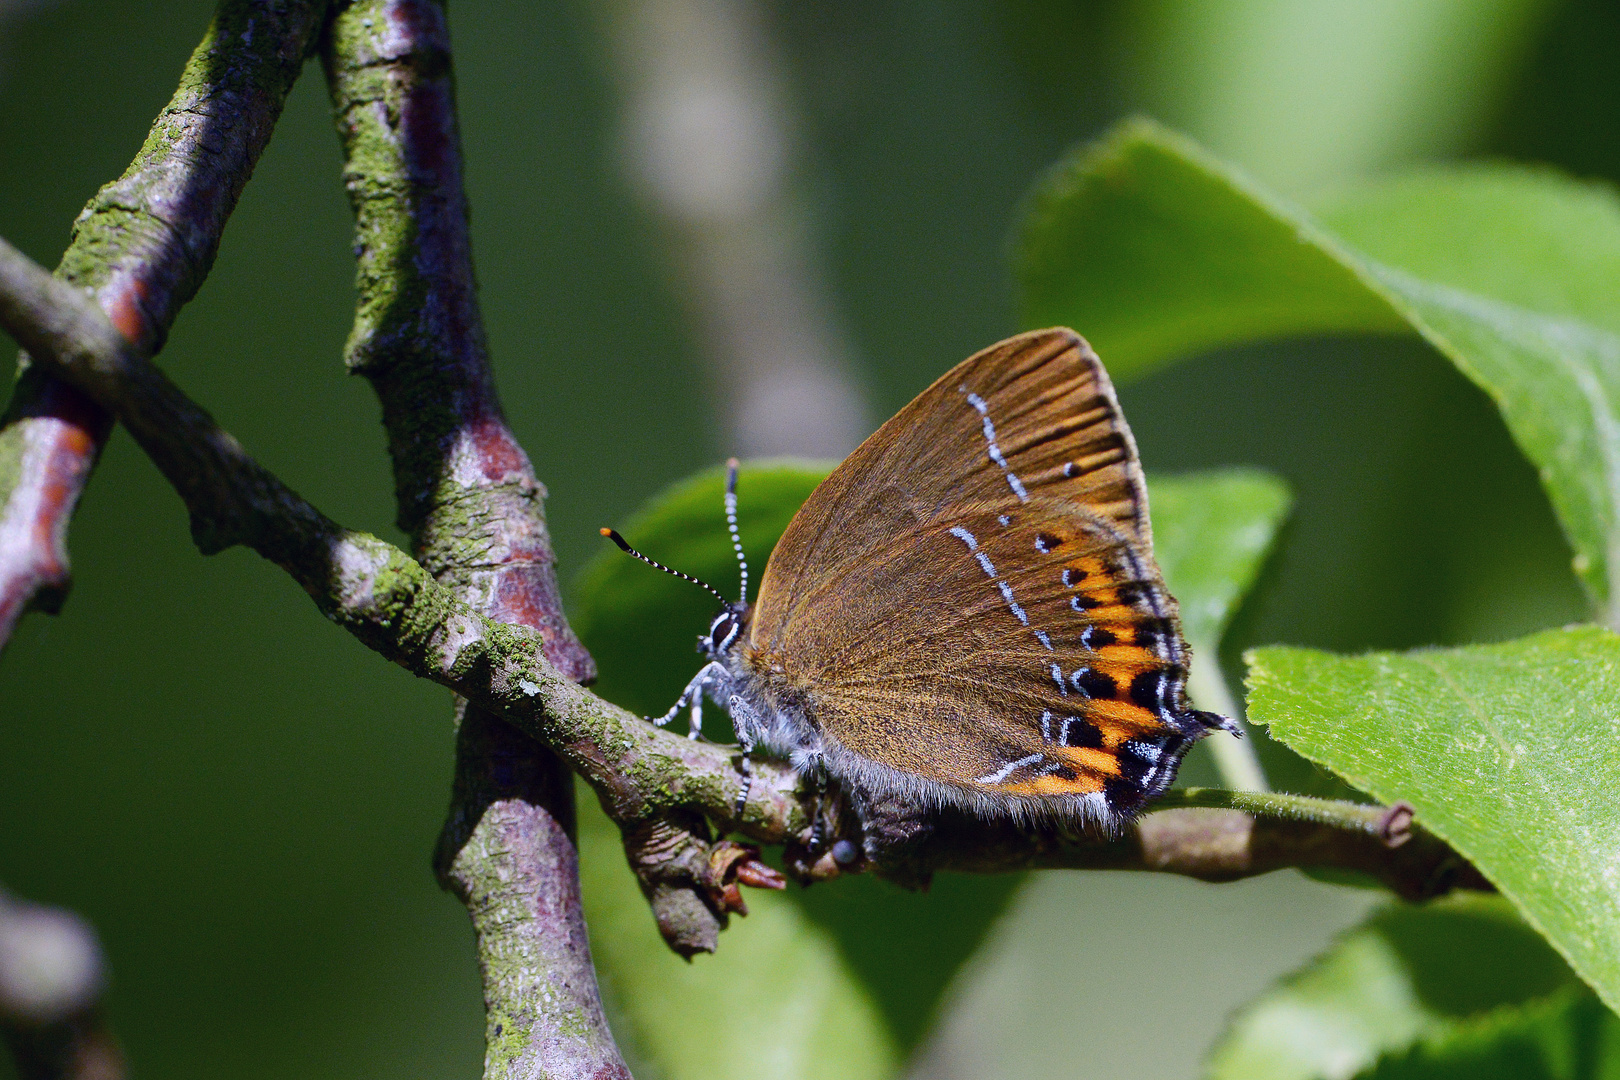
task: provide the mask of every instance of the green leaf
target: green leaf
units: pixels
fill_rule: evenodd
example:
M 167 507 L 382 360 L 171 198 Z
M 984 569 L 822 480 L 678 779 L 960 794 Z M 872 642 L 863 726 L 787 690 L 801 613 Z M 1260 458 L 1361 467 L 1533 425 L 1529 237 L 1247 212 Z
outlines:
M 1538 1001 L 1484 1015 L 1438 1036 L 1422 1040 L 1405 1052 L 1384 1057 L 1377 1065 L 1356 1075 L 1359 1080 L 1613 1080 L 1620 1075 L 1620 1020 L 1584 987 L 1571 987 Z
M 1092 343 L 1116 380 L 1122 382 L 1154 367 L 1223 345 L 1337 331 L 1409 332 L 1408 325 L 1303 215 L 1180 136 L 1147 121 L 1133 120 L 1059 164 L 1032 192 L 1015 259 L 1026 325 L 1072 325 Z
M 1021 880 L 1021 875 L 938 875 L 928 894 L 909 894 L 869 877 L 779 895 L 747 894 L 752 914 L 727 930 L 717 954 L 685 963 L 667 953 L 608 824 L 593 808 L 581 818 L 586 909 L 599 968 L 643 1055 L 670 1077 L 758 1076 L 759 1057 L 712 1033 L 746 1033 L 749 1047 L 776 1047 L 787 1063 L 773 1076 L 878 1076 L 922 1040 L 957 969 L 975 952 Z M 603 541 L 604 550 L 582 574 L 572 619 L 602 670 L 597 688 L 607 697 L 642 713 L 662 713 L 699 666 L 692 644 L 715 612 L 718 602 L 698 588 L 645 566 Z M 1280 481 L 1250 469 L 1151 481 L 1157 554 L 1191 619 L 1215 636 L 1251 582 L 1289 499 Z M 698 474 L 656 497 L 622 531 L 627 541 L 651 557 L 735 595 L 737 570 L 722 512 L 723 469 Z M 776 462 L 744 465 L 739 476 L 739 526 L 755 585 L 776 539 L 830 466 Z M 845 1028 L 850 1041 L 822 1063 L 798 1055 L 807 1042 Z M 730 737 L 723 716 L 711 709 L 705 716 L 706 733 L 716 739 Z
M 1254 583 L 1292 502 L 1287 485 L 1274 475 L 1256 469 L 1233 469 L 1151 479 L 1149 497 L 1154 535 L 1155 554 L 1171 593 L 1178 598 L 1185 635 L 1196 651 L 1207 650 L 1212 654 L 1239 602 Z
M 1574 182 L 1550 172 L 1500 166 L 1438 170 L 1343 191 L 1322 204 L 1319 219 L 1269 194 L 1185 139 L 1147 122 L 1133 121 L 1058 167 L 1035 191 L 1023 229 L 1018 260 L 1027 324 L 1072 324 L 1090 339 L 1118 379 L 1218 346 L 1312 334 L 1405 332 L 1421 335 L 1493 398 L 1518 446 L 1536 466 L 1576 556 L 1575 569 L 1610 623 L 1620 623 L 1620 603 L 1611 604 L 1610 566 L 1620 564 L 1620 202 L 1609 188 Z
M 1564 961 L 1498 897 L 1462 896 L 1421 907 L 1395 903 L 1381 908 L 1307 965 L 1238 1013 L 1209 1059 L 1208 1080 L 1319 1080 L 1347 1076 L 1419 1041 L 1452 1031 L 1464 1019 L 1486 1011 L 1542 997 L 1575 981 Z
M 1397 267 L 1434 284 L 1496 298 L 1548 316 L 1578 319 L 1613 333 L 1620 333 L 1620 300 L 1612 286 L 1620 277 L 1620 200 L 1610 185 L 1569 179 L 1551 169 L 1497 164 L 1424 169 L 1378 182 L 1340 188 L 1315 201 L 1313 209 L 1320 223 L 1366 256 L 1386 266 Z
M 1265 648 L 1249 653 L 1249 715 L 1289 747 L 1384 801 L 1405 799 L 1415 806 L 1418 819 L 1475 864 L 1611 1006 L 1620 1000 L 1620 810 L 1612 785 L 1620 770 L 1620 636 L 1599 627 L 1575 627 L 1496 645 L 1345 657 L 1305 649 Z

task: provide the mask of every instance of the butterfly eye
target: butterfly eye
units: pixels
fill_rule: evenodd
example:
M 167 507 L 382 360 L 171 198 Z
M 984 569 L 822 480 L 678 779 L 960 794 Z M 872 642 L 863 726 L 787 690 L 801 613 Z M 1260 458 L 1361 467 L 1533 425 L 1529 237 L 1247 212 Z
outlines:
M 712 654 L 723 652 L 736 638 L 740 629 L 740 621 L 734 611 L 726 610 L 717 615 L 711 624 L 707 642 L 708 651 Z

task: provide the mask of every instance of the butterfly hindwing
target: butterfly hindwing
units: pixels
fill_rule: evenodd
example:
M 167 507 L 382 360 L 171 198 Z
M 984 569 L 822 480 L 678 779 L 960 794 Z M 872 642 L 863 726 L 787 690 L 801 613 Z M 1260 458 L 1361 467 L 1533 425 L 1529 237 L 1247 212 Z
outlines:
M 869 786 L 917 787 L 912 778 L 944 786 L 933 795 L 939 801 L 1009 800 L 1034 817 L 1067 801 L 1081 818 L 1116 821 L 1168 786 L 1181 755 L 1203 729 L 1182 699 L 1186 655 L 1169 597 L 1151 564 L 1143 566 L 1111 523 L 1067 503 L 1034 498 L 1020 508 L 977 508 L 908 530 L 877 558 L 863 562 L 811 597 L 782 640 L 783 651 L 759 655 L 799 673 L 813 690 L 813 717 L 844 769 L 862 775 Z

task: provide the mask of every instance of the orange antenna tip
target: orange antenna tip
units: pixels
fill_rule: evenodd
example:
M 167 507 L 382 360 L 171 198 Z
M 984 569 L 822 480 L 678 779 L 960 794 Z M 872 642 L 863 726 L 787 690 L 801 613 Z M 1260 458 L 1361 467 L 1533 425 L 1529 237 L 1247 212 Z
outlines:
M 601 536 L 606 537 L 610 536 L 613 530 L 604 526 L 603 528 L 600 528 L 599 532 Z

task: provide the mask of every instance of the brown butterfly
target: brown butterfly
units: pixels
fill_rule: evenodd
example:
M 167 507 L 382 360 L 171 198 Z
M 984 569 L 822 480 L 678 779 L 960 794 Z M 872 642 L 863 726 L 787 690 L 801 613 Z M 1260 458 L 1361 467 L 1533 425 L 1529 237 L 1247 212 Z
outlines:
M 1112 832 L 1168 787 L 1187 748 L 1212 729 L 1238 730 L 1228 718 L 1191 709 L 1184 695 L 1189 659 L 1176 608 L 1153 559 L 1146 491 L 1134 444 L 1107 374 L 1088 344 L 1070 329 L 1049 329 L 1020 335 L 982 351 L 950 370 L 871 436 L 818 486 L 791 522 L 769 559 L 756 603 L 740 602 L 726 603 L 699 646 L 710 659 L 659 724 L 691 705 L 696 736 L 705 695 L 728 708 L 741 744 L 789 759 L 803 775 L 830 776 L 858 799 L 898 797 L 922 808 L 959 807 L 988 819 L 1043 820 Z M 735 545 L 736 466 L 733 461 L 725 503 Z

